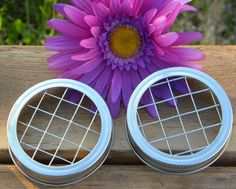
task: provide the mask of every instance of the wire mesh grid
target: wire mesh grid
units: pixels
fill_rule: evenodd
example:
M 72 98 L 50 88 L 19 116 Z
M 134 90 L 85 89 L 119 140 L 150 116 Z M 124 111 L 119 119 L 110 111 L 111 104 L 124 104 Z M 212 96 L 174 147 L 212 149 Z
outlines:
M 29 101 L 22 111 L 18 119 L 17 129 L 18 139 L 25 152 L 33 159 L 43 164 L 51 166 L 60 166 L 71 165 L 81 160 L 89 154 L 97 144 L 101 130 L 101 122 L 98 110 L 94 104 L 85 94 L 77 93 L 78 99 L 73 101 L 69 100 L 68 99 L 72 91 L 68 88 L 56 88 L 54 89 L 49 89 L 42 92 Z
M 137 110 L 137 119 L 141 132 L 148 142 L 157 149 L 171 155 L 180 156 L 192 155 L 208 147 L 214 140 L 217 136 L 220 130 L 222 120 L 221 111 L 221 107 L 218 101 L 218 99 L 210 88 L 202 83 L 200 81 L 185 77 L 173 77 L 171 78 L 167 78 L 154 84 L 146 91 L 141 99 L 148 96 L 152 100 L 147 103 L 140 103 L 140 104 Z M 157 116 L 150 116 L 150 111 L 154 111 Z M 180 89 L 177 84 L 181 84 L 184 88 Z M 164 99 L 161 93 L 166 93 Z

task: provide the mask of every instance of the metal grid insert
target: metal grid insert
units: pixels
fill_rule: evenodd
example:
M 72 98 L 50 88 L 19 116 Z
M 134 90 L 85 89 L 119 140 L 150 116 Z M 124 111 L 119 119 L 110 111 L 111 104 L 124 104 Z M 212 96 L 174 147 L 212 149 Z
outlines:
M 81 94 L 78 102 L 73 102 L 68 99 L 70 88 L 60 88 L 58 94 L 54 91 L 57 89 L 48 89 L 37 95 L 37 99 L 31 99 L 22 111 L 21 115 L 19 116 L 17 128 L 19 141 L 21 146 L 28 154 L 31 158 L 39 162 L 50 166 L 67 165 L 71 165 L 81 160 L 93 150 L 99 138 L 101 129 L 101 122 L 98 110 L 92 110 L 96 108 L 90 108 L 95 105 L 85 94 Z M 90 121 L 85 124 L 85 119 Z
M 52 79 L 36 84 L 27 90 L 17 99 L 10 112 L 7 125 L 7 135 L 9 146 L 9 153 L 14 163 L 23 174 L 30 179 L 38 183 L 50 186 L 63 186 L 81 181 L 97 170 L 103 163 L 107 157 L 111 149 L 113 136 L 112 119 L 108 108 L 105 102 L 99 94 L 89 86 L 77 81 L 66 79 Z
M 137 110 L 137 118 L 140 129 L 143 135 L 150 144 L 159 150 L 171 155 L 180 156 L 192 155 L 208 147 L 218 135 L 222 123 L 221 107 L 213 91 L 205 85 L 195 80 L 193 84 L 199 83 L 198 88 L 191 86 L 192 78 L 182 77 L 167 78 L 150 86 L 144 94 L 151 99 L 151 103 L 140 105 Z M 185 93 L 181 93 L 176 90 L 174 83 L 180 81 L 187 91 Z M 170 97 L 166 99 L 161 98 L 156 91 L 160 90 L 164 88 Z M 156 111 L 156 117 L 147 116 L 144 110 L 150 108 Z M 209 114 L 209 116 L 204 116 L 205 112 Z M 172 101 L 172 106 L 168 105 Z
M 184 174 L 197 172 L 207 167 L 217 160 L 226 148 L 232 132 L 233 116 L 232 106 L 228 97 L 224 90 L 217 81 L 208 75 L 200 71 L 193 69 L 180 67 L 166 69 L 153 73 L 141 82 L 137 87 L 131 96 L 127 111 L 127 126 L 126 124 L 127 137 L 133 150 L 143 162 L 152 168 L 162 172 L 176 174 Z

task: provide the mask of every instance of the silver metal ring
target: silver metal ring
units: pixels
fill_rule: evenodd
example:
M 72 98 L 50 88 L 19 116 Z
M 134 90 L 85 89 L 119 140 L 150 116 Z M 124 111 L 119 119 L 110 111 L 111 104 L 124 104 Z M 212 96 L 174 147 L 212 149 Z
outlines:
M 76 81 L 64 79 L 53 79 L 38 84 L 29 89 L 21 95 L 12 108 L 8 120 L 7 134 L 10 153 L 14 162 L 24 175 L 36 182 L 52 186 L 65 185 L 80 181 L 88 176 L 101 166 L 105 160 L 111 148 L 113 131 L 112 126 L 112 120 L 110 113 L 106 104 L 100 95 L 90 87 L 86 85 Z M 58 155 L 63 142 L 76 146 L 73 160 L 68 160 L 65 158 Z M 65 132 L 62 137 L 49 132 L 50 125 L 54 119 L 62 120 L 65 127 Z M 75 115 L 82 109 L 91 114 L 91 119 L 89 124 L 85 126 L 74 121 Z M 46 135 L 54 139 L 59 141 L 54 153 L 40 148 L 45 139 Z M 56 109 L 51 113 L 40 107 L 40 103 L 44 99 L 49 97 L 57 100 Z M 82 137 L 80 143 L 73 142 L 66 138 L 69 131 L 73 127 L 72 133 L 75 129 L 75 126 L 83 131 Z M 39 122 L 38 126 L 33 125 L 32 121 L 36 115 L 40 110 L 44 115 L 49 117 L 49 122 L 45 130 L 40 127 L 45 123 Z M 74 110 L 70 119 L 57 114 L 62 103 L 73 106 Z M 19 118 L 25 106 L 31 108 L 33 112 L 28 123 L 22 122 Z M 80 93 L 81 95 L 78 103 L 72 102 L 65 97 L 69 89 Z M 31 145 L 30 142 L 34 143 L 37 138 L 31 137 L 29 142 L 24 142 L 24 137 L 28 137 L 27 133 L 30 129 L 38 135 L 40 135 L 40 141 L 35 145 Z M 85 142 L 91 134 L 96 134 L 97 138 L 96 144 L 90 148 L 91 147 L 84 147 Z M 37 161 L 36 157 L 39 152 L 52 158 L 47 164 Z M 81 103 L 86 98 L 90 99 L 95 109 L 94 111 L 89 107 L 82 106 Z M 53 90 L 59 88 L 64 90 L 62 97 L 56 94 L 50 94 L 49 90 Z M 100 120 L 100 132 L 96 131 L 92 128 L 96 118 Z M 40 94 L 40 101 L 34 106 L 29 104 L 30 100 Z M 25 145 L 34 150 L 33 155 L 27 154 L 23 146 Z M 86 156 L 77 160 L 79 154 L 82 149 L 86 151 Z M 63 164 L 59 165 L 54 165 L 54 160 L 56 159 L 63 161 Z M 19 139 L 19 127 L 24 127 L 23 134 Z M 49 142 L 45 141 L 45 148 L 46 146 Z
M 153 168 L 162 172 L 177 174 L 181 174 L 192 173 L 201 170 L 214 162 L 224 151 L 228 143 L 232 131 L 233 115 L 231 104 L 229 99 L 222 87 L 212 78 L 204 73 L 193 69 L 180 67 L 178 68 L 171 68 L 159 71 L 151 75 L 141 82 L 132 95 L 128 106 L 126 130 L 127 130 L 127 137 L 134 151 L 144 163 Z M 208 92 L 213 105 L 208 105 L 201 109 L 196 105 L 196 95 L 201 95 L 205 92 Z M 207 112 L 209 116 L 214 110 L 217 119 L 219 119 L 219 123 L 215 123 L 210 125 L 205 125 L 201 111 Z M 153 87 L 160 87 L 160 85 L 165 85 L 166 89 L 170 91 L 171 98 L 162 100 L 160 96 L 154 94 L 153 90 L 159 91 Z M 168 124 L 164 122 L 171 123 L 175 118 L 179 123 L 181 131 L 179 133 L 167 135 Z M 145 125 L 138 112 L 142 109 L 149 108 L 155 109 L 157 116 L 149 118 L 145 117 Z M 172 107 L 167 107 L 169 111 L 175 111 L 174 115 L 167 117 L 163 119 L 160 114 L 163 113 L 160 109 L 160 105 L 172 101 Z M 185 84 L 189 91 L 181 94 L 174 94 L 175 90 L 173 81 L 187 82 Z M 198 124 L 199 128 L 191 129 L 185 129 L 194 122 L 193 118 L 188 119 L 188 124 L 183 123 L 186 115 L 195 116 Z M 181 114 L 180 107 L 186 105 L 185 98 L 189 98 L 192 105 L 193 110 Z M 193 92 L 190 88 L 189 80 L 193 80 L 193 85 L 197 82 L 202 84 L 206 87 Z M 139 103 L 148 92 L 153 101 L 145 104 Z M 207 133 L 208 130 L 212 130 L 214 128 L 218 128 L 214 138 L 210 139 Z M 206 140 L 205 145 L 197 148 L 197 142 L 201 142 L 201 140 Z M 150 140 L 145 134 L 146 130 L 152 126 L 149 130 L 149 135 L 154 138 Z M 166 146 L 165 150 L 159 148 L 157 144 L 161 142 Z M 159 131 L 162 135 L 160 138 L 155 139 L 155 133 Z M 179 137 L 182 137 L 179 143 L 171 140 Z M 198 139 L 194 136 L 201 132 Z M 169 128 L 169 132 L 173 132 L 174 128 Z M 204 98 L 199 99 L 204 103 Z M 183 102 L 178 105 L 177 101 Z

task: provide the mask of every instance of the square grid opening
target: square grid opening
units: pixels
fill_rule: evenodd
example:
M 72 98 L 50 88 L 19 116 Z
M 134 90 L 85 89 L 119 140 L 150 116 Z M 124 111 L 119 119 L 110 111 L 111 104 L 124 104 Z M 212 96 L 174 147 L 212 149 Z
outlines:
M 72 164 L 78 162 L 89 154 L 97 144 L 100 135 L 101 127 L 101 120 L 98 111 L 88 98 L 84 94 L 80 94 L 77 102 L 70 101 L 68 98 L 70 96 L 69 89 L 65 88 L 61 88 L 58 90 L 54 89 L 47 90 L 37 95 L 37 99 L 29 101 L 27 105 L 23 109 L 18 120 L 17 132 L 19 141 L 26 153 L 33 159 L 41 163 L 51 166 L 59 166 L 67 164 Z
M 137 114 L 137 118 L 140 130 L 149 143 L 160 151 L 176 156 L 189 155 L 196 153 L 208 147 L 218 135 L 221 125 L 221 112 L 220 105 L 217 98 L 211 90 L 205 85 L 193 79 L 184 77 L 176 77 L 174 78 L 168 78 L 154 84 L 146 91 L 145 96 L 149 95 L 151 102 L 146 104 L 147 105 L 142 104 L 138 107 Z M 155 115 L 152 111 L 155 110 Z

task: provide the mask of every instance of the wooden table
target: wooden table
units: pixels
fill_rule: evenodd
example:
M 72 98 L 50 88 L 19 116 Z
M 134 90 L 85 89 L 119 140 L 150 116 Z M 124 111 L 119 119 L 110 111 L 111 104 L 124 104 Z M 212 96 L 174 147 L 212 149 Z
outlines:
M 125 119 L 125 114 L 123 110 L 120 117 L 114 121 L 115 135 L 115 140 L 110 154 L 104 165 L 94 174 L 85 180 L 78 184 L 66 187 L 67 188 L 119 188 L 182 188 L 220 188 L 236 188 L 236 129 L 234 129 L 231 141 L 227 149 L 221 158 L 212 166 L 199 173 L 183 176 L 176 176 L 163 174 L 153 171 L 141 163 L 139 159 L 135 156 L 127 142 L 124 131 Z M 1 135 L 0 140 L 0 188 L 47 188 L 35 184 L 24 177 L 16 168 L 12 163 L 7 149 L 6 126 L 7 118 L 11 107 L 20 94 L 33 85 L 41 81 L 55 77 L 55 74 L 47 70 L 47 63 L 46 59 L 51 53 L 45 50 L 44 47 L 26 46 L 0 46 L 0 119 L 0 131 Z M 235 116 L 236 106 L 236 46 L 197 46 L 196 48 L 201 49 L 206 55 L 207 59 L 203 63 L 205 72 L 209 74 L 219 81 L 225 89 L 231 99 Z

